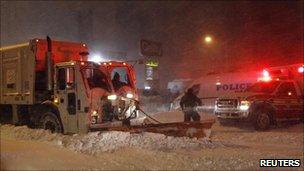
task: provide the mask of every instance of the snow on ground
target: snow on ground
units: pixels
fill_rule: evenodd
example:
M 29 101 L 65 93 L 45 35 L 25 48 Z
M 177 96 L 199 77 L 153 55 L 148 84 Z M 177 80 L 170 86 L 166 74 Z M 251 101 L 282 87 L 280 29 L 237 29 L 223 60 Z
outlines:
M 66 170 L 77 169 L 77 170 L 94 169 L 99 163 L 95 160 L 93 156 L 83 155 L 76 154 L 76 153 L 64 148 L 58 148 L 58 146 L 50 145 L 51 144 L 36 141 L 22 140 L 9 139 L 5 139 L 1 138 L 1 170 Z
M 39 129 L 30 129 L 25 126 L 20 126 L 16 127 L 11 125 L 2 125 L 1 128 L 1 136 L 19 140 L 35 140 L 47 142 L 56 145 L 60 146 L 65 147 L 74 151 L 92 155 L 97 154 L 103 152 L 114 151 L 121 148 L 128 147 L 134 147 L 142 149 L 157 150 L 172 150 L 184 148 L 188 149 L 203 148 L 214 148 L 223 145 L 219 143 L 212 143 L 204 139 L 191 139 L 187 137 L 172 137 L 161 134 L 152 133 L 146 132 L 138 134 L 134 134 L 127 132 L 111 131 L 107 132 L 91 132 L 87 134 L 78 135 L 78 134 L 71 135 L 53 134 L 48 131 Z
M 153 133 L 132 134 L 125 132 L 93 132 L 83 135 L 74 134 L 70 135 L 52 134 L 44 130 L 33 130 L 23 126 L 1 125 L 1 169 L 16 170 L 16 169 L 29 170 L 53 169 L 58 170 L 74 169 L 95 170 L 141 170 L 145 169 L 156 170 L 229 170 L 241 169 L 243 170 L 254 169 L 259 169 L 259 159 L 264 158 L 292 158 L 301 159 L 302 163 L 301 168 L 294 168 L 292 169 L 303 170 L 303 124 L 298 123 L 282 125 L 278 128 L 273 128 L 267 131 L 261 132 L 257 132 L 251 128 L 231 126 L 222 126 L 217 123 L 212 127 L 211 143 L 202 139 L 176 138 Z M 153 116 L 158 119 L 164 121 L 178 121 L 184 117 L 180 113 L 177 112 L 173 113 L 159 113 Z M 203 115 L 205 120 L 214 116 Z

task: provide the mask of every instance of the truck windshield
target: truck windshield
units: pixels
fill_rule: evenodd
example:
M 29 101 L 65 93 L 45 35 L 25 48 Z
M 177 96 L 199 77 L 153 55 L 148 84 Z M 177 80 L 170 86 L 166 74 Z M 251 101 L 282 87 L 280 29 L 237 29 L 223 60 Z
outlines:
M 84 78 L 85 79 L 86 79 L 90 88 L 90 89 L 97 88 L 101 88 L 106 90 L 109 91 L 109 88 L 107 79 L 106 75 L 99 70 L 98 69 L 86 68 L 87 69 L 82 69 L 81 71 Z
M 111 73 L 111 77 L 114 89 L 117 90 L 121 87 L 124 86 L 131 86 L 130 77 L 128 72 L 128 68 L 126 67 L 117 67 L 113 69 Z
M 276 89 L 279 84 L 279 82 L 259 82 L 252 85 L 253 86 L 248 87 L 247 91 L 249 92 L 264 93 L 271 93 Z

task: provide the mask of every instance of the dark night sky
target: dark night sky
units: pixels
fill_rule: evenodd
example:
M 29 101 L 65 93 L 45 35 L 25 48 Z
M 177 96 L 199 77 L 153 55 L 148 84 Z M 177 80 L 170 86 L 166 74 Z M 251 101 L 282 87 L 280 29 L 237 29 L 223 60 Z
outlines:
M 137 1 L 131 2 L 124 1 L 106 2 L 89 1 L 85 2 L 79 1 L 61 1 L 49 2 L 45 1 L 37 2 L 26 1 L 12 2 L 1 1 L 1 46 L 23 42 L 35 37 L 44 37 L 49 34 L 53 39 L 88 42 L 92 52 L 117 51 L 126 51 L 129 59 L 140 58 L 139 51 L 139 39 L 144 38 L 162 42 L 164 53 L 160 60 L 160 78 L 164 86 L 167 81 L 176 78 L 196 77 L 202 74 L 213 71 L 227 71 L 238 68 L 260 68 L 268 66 L 283 65 L 298 62 L 303 62 L 303 1 L 212 1 L 174 1 L 164 2 L 150 1 L 141 2 Z M 207 34 L 213 35 L 215 41 L 209 47 L 203 44 L 202 37 Z M 143 76 L 143 66 L 137 66 L 140 87 L 142 86 Z

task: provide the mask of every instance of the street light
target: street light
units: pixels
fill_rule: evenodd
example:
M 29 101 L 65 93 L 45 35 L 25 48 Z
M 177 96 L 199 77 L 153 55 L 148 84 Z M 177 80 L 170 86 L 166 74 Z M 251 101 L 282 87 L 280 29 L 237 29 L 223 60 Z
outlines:
M 212 37 L 210 36 L 205 36 L 204 40 L 206 44 L 210 44 L 212 41 Z

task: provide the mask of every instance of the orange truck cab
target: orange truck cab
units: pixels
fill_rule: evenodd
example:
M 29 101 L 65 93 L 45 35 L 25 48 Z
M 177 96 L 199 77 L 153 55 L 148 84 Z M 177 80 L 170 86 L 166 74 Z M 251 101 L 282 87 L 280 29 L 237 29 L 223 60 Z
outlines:
M 101 62 L 100 65 L 100 69 L 108 73 L 112 83 L 113 89 L 116 95 L 123 99 L 124 101 L 120 103 L 120 108 L 121 108 L 119 112 L 123 112 L 127 114 L 121 115 L 123 116 L 125 115 L 133 118 L 138 116 L 137 110 L 135 110 L 138 103 L 139 98 L 138 93 L 136 86 L 136 81 L 135 72 L 133 66 L 125 62 L 121 61 L 108 61 L 106 62 Z M 106 71 L 103 70 L 106 69 Z
M 136 100 L 138 100 L 138 95 L 136 87 L 136 79 L 134 70 L 133 66 L 132 66 L 125 62 L 117 61 L 106 61 L 108 62 L 103 62 L 102 65 L 106 67 L 108 72 L 109 72 L 115 92 L 119 95 L 124 96 L 128 98 L 132 98 Z

